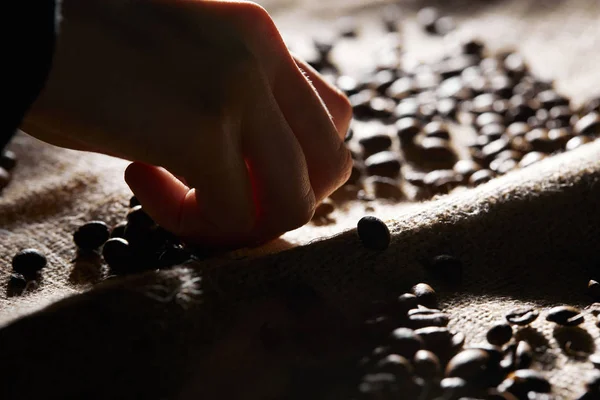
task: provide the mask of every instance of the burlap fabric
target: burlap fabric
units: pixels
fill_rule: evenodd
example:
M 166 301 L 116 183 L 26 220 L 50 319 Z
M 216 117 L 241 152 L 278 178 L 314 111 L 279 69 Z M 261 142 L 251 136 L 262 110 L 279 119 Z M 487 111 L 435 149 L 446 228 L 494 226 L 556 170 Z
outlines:
M 431 279 L 422 263 L 439 252 L 453 254 L 465 262 L 464 281 L 459 287 L 433 281 L 451 318 L 450 328 L 465 332 L 468 342 L 483 342 L 486 328 L 516 305 L 590 304 L 584 292 L 588 279 L 598 277 L 600 224 L 600 143 L 591 144 L 505 176 L 480 187 L 416 205 L 392 206 L 376 203 L 374 213 L 389 222 L 393 235 L 391 247 L 382 253 L 363 249 L 354 231 L 334 235 L 355 225 L 365 206 L 347 203 L 345 211 L 336 211 L 336 225 L 304 227 L 263 248 L 240 251 L 173 270 L 110 281 L 44 309 L 53 301 L 90 289 L 106 273 L 96 260 L 77 260 L 70 234 L 83 221 L 98 218 L 114 224 L 123 218 L 130 193 L 121 178 L 125 162 L 102 156 L 57 149 L 21 134 L 11 146 L 21 157 L 13 182 L 0 197 L 1 257 L 0 280 L 4 286 L 9 276 L 11 255 L 23 247 L 36 247 L 48 253 L 50 265 L 39 288 L 22 297 L 8 297 L 5 287 L 0 294 L 0 318 L 4 324 L 40 308 L 38 312 L 0 330 L 2 388 L 19 387 L 17 398 L 95 398 L 280 398 L 292 360 L 302 358 L 303 348 L 291 346 L 285 355 L 263 354 L 258 334 L 266 321 L 295 327 L 292 317 L 277 296 L 277 288 L 297 281 L 311 285 L 326 298 L 328 320 L 358 323 L 369 300 L 400 294 L 418 281 Z M 596 1 L 542 2 L 514 1 L 509 4 L 479 4 L 459 20 L 463 29 L 475 31 L 497 48 L 508 44 L 520 47 L 536 72 L 557 78 L 558 88 L 580 100 L 594 93 L 600 85 L 594 54 L 600 39 L 599 12 Z M 518 333 L 536 344 L 540 350 L 534 367 L 546 371 L 559 398 L 573 398 L 581 392 L 585 371 L 593 367 L 585 359 L 567 355 L 562 348 L 568 340 L 582 342 L 590 353 L 600 344 L 600 332 L 589 315 L 581 330 L 557 330 L 541 316 L 530 329 Z M 288 38 L 297 39 L 297 24 L 318 33 L 319 20 L 301 18 L 313 15 L 310 10 L 293 18 L 277 3 L 272 5 Z M 416 36 L 415 42 L 407 39 L 407 47 L 426 56 L 440 44 Z M 347 333 L 330 328 L 327 344 L 346 344 Z M 323 19 L 337 15 L 339 5 L 319 4 L 318 15 Z M 407 36 L 418 35 L 411 20 L 406 21 Z M 374 10 L 362 10 L 367 26 Z

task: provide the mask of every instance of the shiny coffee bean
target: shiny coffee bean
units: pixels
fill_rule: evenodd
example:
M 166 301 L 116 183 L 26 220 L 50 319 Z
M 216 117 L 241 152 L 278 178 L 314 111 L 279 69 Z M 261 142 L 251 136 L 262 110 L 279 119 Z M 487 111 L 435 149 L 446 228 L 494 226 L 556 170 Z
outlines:
M 495 177 L 495 175 L 493 171 L 487 169 L 483 169 L 473 173 L 469 179 L 469 184 L 472 186 L 477 186 L 486 182 L 487 182 Z
M 373 250 L 385 250 L 389 245 L 391 238 L 390 232 L 386 224 L 379 219 L 373 216 L 365 216 L 358 221 L 357 228 L 357 233 L 364 247 Z
M 110 238 L 124 238 L 125 236 L 125 231 L 127 224 L 126 222 L 122 222 L 116 225 L 111 229 Z
M 22 274 L 18 273 L 12 273 L 8 281 L 7 290 L 7 295 L 10 296 L 18 295 L 22 294 L 25 290 L 27 286 L 28 281 Z
M 450 98 L 441 99 L 437 102 L 436 109 L 438 114 L 444 117 L 449 118 L 455 118 L 457 110 L 457 100 Z
M 592 142 L 594 140 L 589 136 L 576 136 L 569 140 L 565 146 L 565 149 L 568 151 L 573 150 L 585 144 Z
M 396 80 L 387 88 L 386 92 L 386 96 L 398 101 L 403 100 L 409 97 L 415 93 L 416 89 L 414 81 L 411 77 L 405 76 Z
M 549 310 L 546 320 L 552 322 L 565 326 L 573 326 L 580 325 L 585 320 L 580 310 L 574 307 L 566 306 L 558 306 Z
M 386 69 L 377 72 L 372 76 L 367 86 L 372 89 L 377 91 L 380 94 L 385 94 L 387 90 L 394 82 L 397 78 L 396 74 L 390 70 Z
M 530 152 L 525 155 L 519 162 L 519 166 L 520 168 L 524 168 L 538 162 L 547 157 L 547 155 L 543 153 L 539 152 Z
M 132 208 L 127 214 L 127 219 L 128 225 L 136 228 L 143 229 L 149 229 L 155 226 L 155 222 L 152 219 L 143 209 L 141 205 L 137 205 Z
M 508 376 L 504 382 L 500 385 L 499 389 L 507 391 L 513 394 L 519 398 L 527 398 L 527 394 L 530 392 L 547 393 L 551 392 L 551 385 L 541 372 L 529 369 L 523 369 L 515 371 Z
M 489 79 L 490 83 L 490 88 L 493 93 L 504 99 L 510 98 L 513 94 L 514 83 L 510 77 L 500 74 L 498 74 L 493 76 Z
M 398 120 L 395 124 L 395 126 L 398 138 L 400 139 L 401 145 L 412 144 L 414 137 L 422 130 L 422 126 L 419 120 L 415 118 L 410 117 L 406 117 Z
M 504 134 L 506 129 L 504 125 L 502 124 L 493 123 L 486 125 L 482 126 L 479 130 L 479 134 L 484 135 L 490 137 L 490 139 L 495 140 L 500 139 L 503 134 Z M 484 115 L 486 114 L 481 114 Z
M 448 325 L 449 321 L 449 316 L 446 314 L 439 312 L 440 313 L 425 314 L 427 313 L 409 315 L 407 324 L 413 329 L 418 329 L 428 327 L 444 327 Z
M 408 171 L 404 173 L 404 180 L 410 184 L 420 188 L 425 187 L 424 179 L 427 174 L 415 171 Z
M 103 221 L 91 221 L 79 227 L 74 234 L 73 237 L 75 243 L 79 249 L 90 251 L 97 249 L 103 245 L 108 240 L 110 235 L 108 226 Z
M 404 293 L 397 298 L 393 305 L 393 306 L 400 315 L 405 316 L 409 310 L 417 308 L 418 304 L 417 298 L 414 294 L 410 293 Z
M 537 128 L 533 129 L 525 135 L 525 140 L 529 142 L 534 150 L 539 151 L 546 153 L 550 153 L 557 150 L 556 146 L 548 136 L 548 130 L 544 128 Z
M 577 135 L 585 135 L 592 136 L 600 134 L 600 112 L 593 112 L 584 116 L 578 120 L 574 127 L 574 133 Z
M 424 180 L 424 184 L 428 187 L 432 188 L 435 193 L 448 193 L 453 189 L 461 185 L 464 180 L 464 177 L 458 174 L 453 170 L 435 170 L 430 172 L 425 176 Z
M 17 163 L 17 158 L 16 154 L 12 151 L 8 150 L 5 150 L 0 153 L 0 168 L 2 168 L 9 172 L 11 172 L 15 167 Z
M 390 373 L 394 374 L 397 378 L 402 380 L 407 379 L 411 376 L 413 372 L 413 368 L 409 360 L 402 356 L 397 354 L 390 354 L 385 357 L 377 362 L 375 369 L 378 372 Z
M 548 138 L 552 143 L 554 149 L 559 150 L 565 148 L 566 144 L 573 136 L 570 132 L 568 128 L 556 128 L 548 130 Z
M 413 331 L 423 340 L 423 348 L 433 352 L 440 357 L 446 355 L 452 351 L 453 345 L 452 341 L 453 337 L 452 333 L 445 327 L 435 326 L 429 326 L 427 327 L 420 328 Z
M 482 375 L 486 373 L 486 368 L 489 362 L 489 356 L 487 352 L 479 349 L 466 349 L 456 355 L 448 362 L 445 373 L 447 377 L 458 377 L 470 381 L 476 381 L 481 379 Z
M 506 138 L 502 138 L 492 142 L 488 144 L 482 148 L 482 155 L 488 162 L 492 160 L 498 154 L 505 150 L 510 149 L 510 143 Z
M 427 7 L 418 11 L 417 16 L 417 21 L 423 29 L 425 31 L 432 34 L 436 33 L 436 25 L 435 27 L 436 22 L 440 17 L 440 13 L 436 8 L 432 7 Z
M 399 119 L 406 118 L 422 118 L 419 107 L 420 105 L 416 98 L 406 98 L 399 103 L 394 111 L 394 116 Z
M 458 332 L 453 335 L 452 334 L 451 343 L 451 348 L 454 353 L 455 353 L 459 351 L 463 348 L 466 338 L 465 336 L 462 332 Z
M 486 93 L 476 96 L 473 100 L 472 104 L 472 108 L 473 112 L 481 114 L 493 112 L 493 106 L 496 101 L 499 100 L 499 97 L 493 94 Z
M 515 357 L 515 365 L 516 369 L 526 369 L 530 367 L 533 360 L 533 350 L 529 343 L 525 341 L 519 341 L 519 342 L 516 348 Z
M 518 136 L 510 139 L 510 145 L 511 149 L 519 151 L 523 153 L 527 153 L 531 151 L 533 151 L 533 147 L 525 138 L 525 137 Z
M 373 190 L 374 194 L 377 198 L 384 199 L 395 199 L 397 200 L 403 198 L 403 193 L 397 181 L 393 179 L 384 177 L 375 177 L 370 180 Z
M 511 324 L 516 325 L 523 326 L 527 325 L 536 320 L 539 315 L 539 312 L 533 308 L 518 308 L 512 310 L 508 313 L 507 313 L 505 317 L 507 321 Z
M 489 329 L 486 335 L 487 341 L 491 344 L 498 346 L 501 346 L 507 343 L 512 337 L 513 332 L 511 326 L 505 323 L 500 323 L 495 325 Z
M 472 385 L 465 380 L 461 378 L 455 377 L 448 377 L 450 378 L 445 378 L 440 381 L 440 387 L 445 395 L 441 398 L 451 400 L 457 400 L 463 398 L 473 391 Z
M 104 259 L 114 272 L 119 273 L 125 272 L 125 269 L 132 260 L 132 252 L 127 240 L 120 238 L 112 238 L 105 243 L 102 250 L 102 254 Z
M 554 107 L 559 106 L 569 106 L 569 100 L 552 90 L 545 90 L 537 94 L 536 99 L 541 105 L 544 109 L 549 110 Z
M 12 267 L 13 271 L 22 275 L 28 280 L 35 279 L 38 273 L 47 266 L 47 260 L 46 256 L 36 249 L 28 248 L 20 251 L 12 258 Z
M 423 131 L 424 134 L 429 137 L 433 137 L 442 139 L 446 140 L 450 140 L 450 135 L 447 127 L 444 123 L 437 121 L 433 121 L 424 126 Z
M 469 160 L 465 159 L 466 160 L 460 160 L 453 166 L 453 170 L 458 174 L 464 176 L 462 177 L 468 178 L 476 172 L 481 170 L 481 166 L 473 160 Z
M 472 345 L 468 346 L 468 349 L 476 349 L 484 351 L 489 355 L 490 365 L 497 365 L 503 360 L 504 354 L 501 347 L 494 345 L 486 343 L 480 343 L 482 344 Z
M 369 175 L 381 176 L 391 178 L 396 178 L 400 173 L 401 163 L 399 157 L 395 152 L 389 151 L 384 151 L 375 154 L 366 159 L 365 162 L 366 170 Z
M 425 346 L 425 343 L 421 337 L 411 329 L 407 328 L 396 328 L 389 337 L 388 343 L 393 353 L 397 354 L 409 359 L 412 359 L 417 352 Z
M 373 154 L 387 150 L 391 147 L 392 143 L 391 139 L 388 135 L 382 134 L 376 134 L 370 136 L 364 137 L 359 140 L 359 143 L 363 149 L 363 152 L 366 158 L 367 157 Z
M 442 82 L 437 89 L 437 97 L 442 98 L 440 99 L 450 98 L 458 100 L 465 100 L 469 99 L 473 97 L 473 93 L 472 89 L 464 85 L 463 79 L 459 76 L 455 76 L 450 78 L 443 81 Z
M 507 135 L 512 138 L 517 137 L 524 137 L 531 129 L 529 125 L 527 123 L 523 122 L 514 122 L 507 127 L 506 132 Z
M 458 55 L 441 61 L 438 65 L 438 69 L 442 79 L 447 79 L 453 77 L 460 76 L 464 70 L 476 64 L 478 59 L 476 56 L 470 55 Z
M 386 97 L 375 97 L 370 100 L 369 105 L 371 109 L 373 117 L 378 118 L 385 119 L 390 117 L 394 113 L 396 106 L 395 102 L 393 100 Z
M 417 303 L 427 307 L 434 308 L 437 306 L 437 295 L 434 289 L 429 285 L 425 283 L 420 283 L 412 287 L 411 291 L 417 298 Z
M 527 66 L 523 58 L 520 54 L 516 53 L 510 53 L 504 60 L 503 64 L 509 76 L 513 78 L 518 79 L 522 78 L 527 71 Z
M 420 147 L 426 160 L 437 163 L 442 164 L 454 163 L 456 159 L 456 154 L 447 140 L 431 137 L 424 137 L 420 143 Z
M 425 379 L 431 379 L 435 377 L 440 375 L 441 371 L 440 361 L 438 357 L 432 352 L 427 350 L 418 350 L 413 359 L 413 363 L 414 369 L 415 374 Z
M 518 167 L 518 163 L 516 160 L 512 159 L 504 159 L 499 162 L 495 167 L 490 164 L 490 169 L 500 175 L 506 174 L 507 173 L 517 168 Z
M 358 81 L 352 77 L 347 75 L 340 75 L 336 81 L 336 86 L 341 90 L 348 96 L 358 93 L 362 88 Z
M 594 280 L 590 280 L 588 283 L 587 290 L 587 294 L 595 300 L 600 301 L 600 283 Z

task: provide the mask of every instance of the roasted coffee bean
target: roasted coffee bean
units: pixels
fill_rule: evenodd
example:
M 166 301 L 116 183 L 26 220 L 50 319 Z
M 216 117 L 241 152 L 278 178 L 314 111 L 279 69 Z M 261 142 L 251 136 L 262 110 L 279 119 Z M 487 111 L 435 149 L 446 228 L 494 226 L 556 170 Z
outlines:
M 396 311 L 403 316 L 407 314 L 409 310 L 416 308 L 418 306 L 418 302 L 417 298 L 414 294 L 408 293 L 404 293 L 396 299 L 396 301 L 394 304 L 394 308 L 398 310 Z
M 587 294 L 595 300 L 600 301 L 600 283 L 594 280 L 590 280 L 588 283 L 587 292 Z
M 447 377 L 457 377 L 462 378 L 468 381 L 475 381 L 480 380 L 485 373 L 489 362 L 489 356 L 487 352 L 479 349 L 466 349 L 454 356 L 448 363 L 445 373 Z
M 539 152 L 530 152 L 525 155 L 519 162 L 519 166 L 520 168 L 524 168 L 538 162 L 545 158 L 546 158 L 547 155 L 543 153 Z
M 448 118 L 455 118 L 457 110 L 457 100 L 450 98 L 445 98 L 439 100 L 436 105 L 437 113 L 442 116 Z
M 500 323 L 495 325 L 489 329 L 486 335 L 487 341 L 491 344 L 501 346 L 508 342 L 512 337 L 513 332 L 511 326 L 505 323 Z
M 527 153 L 531 151 L 533 151 L 533 147 L 524 137 L 518 136 L 510 139 L 510 145 L 511 149 L 519 151 L 523 153 Z
M 391 139 L 388 135 L 382 134 L 377 134 L 365 137 L 364 137 L 359 140 L 359 143 L 363 149 L 363 153 L 365 154 L 365 158 L 373 154 L 387 150 L 391 147 L 392 143 Z
M 365 216 L 358 221 L 357 228 L 357 233 L 364 247 L 373 250 L 385 250 L 389 245 L 391 238 L 390 232 L 386 224 L 379 219 L 373 216 Z
M 416 89 L 414 81 L 411 77 L 405 76 L 396 80 L 387 88 L 386 92 L 386 96 L 399 101 L 405 99 L 409 97 L 415 93 Z
M 4 150 L 4 151 L 0 153 L 0 167 L 4 169 L 9 172 L 13 170 L 15 167 L 17 163 L 17 158 L 15 153 L 9 150 Z
M 408 317 L 408 325 L 414 329 L 418 329 L 428 327 L 444 327 L 448 325 L 449 321 L 449 317 L 447 314 L 441 313 L 425 314 L 415 314 Z
M 410 117 L 406 117 L 398 120 L 395 124 L 397 135 L 401 142 L 401 145 L 410 144 L 413 140 L 416 135 L 420 132 L 422 128 L 421 124 L 418 119 Z
M 391 373 L 395 375 L 397 378 L 402 380 L 407 379 L 411 376 L 413 372 L 413 368 L 409 360 L 402 356 L 397 354 L 390 354 L 385 357 L 377 362 L 375 368 L 377 372 Z
M 128 241 L 121 238 L 112 238 L 105 243 L 102 250 L 103 257 L 107 264 L 116 272 L 123 272 L 123 268 L 132 261 L 132 253 Z
M 504 99 L 509 99 L 513 94 L 513 90 L 514 84 L 511 78 L 505 75 L 497 74 L 488 79 L 490 83 L 490 88 L 493 93 Z
M 8 295 L 20 295 L 26 289 L 27 285 L 27 280 L 22 274 L 18 273 L 12 273 L 9 278 L 7 290 L 11 293 Z
M 549 110 L 554 107 L 559 106 L 569 106 L 569 100 L 550 89 L 551 90 L 545 90 L 539 93 L 536 97 L 536 99 L 541 105 L 544 109 Z
M 511 324 L 522 326 L 528 325 L 535 320 L 539 316 L 539 312 L 533 308 L 517 308 L 509 312 L 505 317 L 507 321 Z
M 473 100 L 472 104 L 472 108 L 473 112 L 481 114 L 485 113 L 489 113 L 493 111 L 493 106 L 496 101 L 499 100 L 499 97 L 493 94 L 486 93 L 476 96 Z
M 336 86 L 341 90 L 348 96 L 358 93 L 362 89 L 363 89 L 357 80 L 350 76 L 346 75 L 340 75 L 336 81 Z
M 411 329 L 407 328 L 396 328 L 391 334 L 388 341 L 390 347 L 393 353 L 397 354 L 409 359 L 412 359 L 418 350 L 424 348 L 425 344 L 423 339 Z
M 473 93 L 472 89 L 464 85 L 463 79 L 459 76 L 455 76 L 450 78 L 443 81 L 442 82 L 437 89 L 437 97 L 441 99 L 450 98 L 458 100 L 464 100 L 469 99 L 473 97 Z
M 420 112 L 420 105 L 416 98 L 408 98 L 401 101 L 397 106 L 394 112 L 394 116 L 399 119 L 406 118 L 421 118 L 422 116 Z
M 404 173 L 404 180 L 414 186 L 421 188 L 425 187 L 424 179 L 426 175 L 425 173 L 414 171 L 408 171 Z
M 533 129 L 525 135 L 525 140 L 529 142 L 534 150 L 540 151 L 546 153 L 551 153 L 561 147 L 558 146 L 550 139 L 548 134 L 548 130 L 544 128 L 537 128 Z
M 524 60 L 520 54 L 516 53 L 511 53 L 504 58 L 504 62 L 503 64 L 509 76 L 516 79 L 520 79 L 525 74 L 527 70 L 527 66 Z
M 370 100 L 369 105 L 371 109 L 372 113 L 375 118 L 379 118 L 384 119 L 390 117 L 394 113 L 396 106 L 395 102 L 393 100 L 386 97 L 375 97 Z
M 145 229 L 149 229 L 155 226 L 155 224 L 151 217 L 143 210 L 141 205 L 137 205 L 132 208 L 127 214 L 127 218 L 128 226 L 132 226 L 136 228 Z
M 524 137 L 531 129 L 529 125 L 527 123 L 523 122 L 514 122 L 508 126 L 506 130 L 507 135 L 512 138 L 517 137 Z
M 387 90 L 394 82 L 397 78 L 396 74 L 392 71 L 387 69 L 383 69 L 385 70 L 378 71 L 372 76 L 368 83 L 368 87 L 376 91 L 380 94 L 385 94 Z
M 132 196 L 130 199 L 129 203 L 129 207 L 132 208 L 137 207 L 135 206 L 140 206 L 141 204 L 137 198 L 136 196 Z
M 475 56 L 471 55 L 460 55 L 445 59 L 438 64 L 438 69 L 442 79 L 446 79 L 457 76 L 461 75 L 464 70 L 476 64 L 479 59 Z M 466 96 L 462 96 L 463 98 Z
M 593 140 L 591 137 L 587 136 L 576 136 L 569 140 L 565 146 L 565 149 L 568 151 L 573 150 L 585 144 L 592 142 Z
M 427 7 L 420 10 L 417 14 L 417 21 L 426 32 L 433 34 L 437 33 L 436 30 L 436 22 L 440 17 L 440 13 L 436 8 L 432 7 Z
M 11 181 L 12 177 L 10 173 L 5 169 L 1 167 L 0 168 L 0 191 L 1 191 L 9 185 Z
M 570 132 L 568 128 L 553 128 L 548 131 L 548 137 L 553 144 L 554 149 L 559 150 L 564 148 L 566 144 L 573 136 Z
M 530 392 L 547 393 L 551 392 L 551 385 L 541 372 L 529 369 L 522 369 L 515 371 L 508 376 L 504 382 L 500 385 L 499 389 L 510 392 L 519 398 L 527 398 L 527 394 Z
M 502 138 L 492 142 L 488 144 L 482 148 L 482 154 L 486 160 L 491 161 L 498 154 L 505 150 L 510 149 L 510 143 L 506 138 Z
M 74 241 L 78 248 L 88 251 L 94 250 L 99 248 L 108 240 L 110 235 L 108 226 L 103 221 L 91 221 L 79 227 L 76 231 L 73 236 Z
M 378 198 L 383 199 L 393 199 L 397 200 L 403 198 L 403 193 L 397 181 L 393 179 L 384 177 L 375 177 L 369 180 L 372 186 L 374 195 Z
M 464 41 L 462 44 L 462 52 L 465 54 L 473 55 L 479 57 L 481 57 L 485 48 L 484 43 L 477 39 L 469 39 L 471 40 Z
M 445 327 L 437 326 L 429 326 L 417 329 L 413 332 L 422 339 L 424 345 L 423 348 L 433 352 L 440 357 L 449 353 L 452 349 L 453 345 L 452 341 L 453 337 L 452 333 Z
M 571 118 L 573 114 L 569 106 L 555 106 L 549 110 L 549 117 L 551 120 L 555 120 L 559 121 L 565 125 L 561 126 L 568 126 Z
M 435 290 L 429 285 L 425 283 L 420 283 L 412 287 L 411 291 L 417 298 L 418 303 L 424 306 L 431 308 L 435 308 L 437 305 L 437 296 Z
M 447 193 L 462 184 L 464 180 L 463 176 L 458 174 L 453 170 L 435 170 L 430 172 L 425 176 L 424 180 L 424 184 L 428 187 L 432 189 L 436 193 Z
M 456 154 L 447 140 L 431 137 L 424 137 L 420 143 L 420 147 L 426 160 L 439 164 L 448 165 L 448 164 L 453 165 L 456 160 Z
M 558 306 L 549 310 L 546 320 L 552 322 L 565 326 L 574 326 L 579 325 L 585 320 L 580 310 L 574 307 L 566 306 Z
M 439 359 L 433 352 L 426 350 L 419 350 L 415 355 L 413 360 L 414 372 L 419 376 L 426 379 L 431 379 L 440 375 L 441 368 Z
M 600 112 L 592 112 L 582 117 L 582 118 L 577 121 L 574 127 L 574 133 L 577 135 L 586 135 L 591 136 L 600 134 Z
M 593 112 L 600 112 L 600 97 L 596 97 L 589 100 L 582 106 L 581 111 L 580 109 L 581 114 L 587 114 Z
M 374 113 L 370 105 L 371 98 L 372 100 L 376 94 L 375 90 L 368 89 L 364 89 L 348 97 L 353 108 L 353 112 L 354 116 L 358 119 L 363 119 L 370 118 L 374 117 Z
M 448 140 L 450 140 L 450 135 L 447 127 L 445 124 L 438 121 L 433 121 L 424 126 L 423 131 L 424 134 L 429 137 L 433 137 Z
M 461 332 L 457 332 L 452 336 L 451 341 L 451 347 L 453 351 L 454 352 L 458 352 L 464 345 L 466 339 L 465 335 Z
M 480 134 L 483 135 L 490 137 L 490 139 L 495 140 L 500 139 L 503 134 L 504 134 L 506 129 L 504 125 L 496 123 L 493 123 L 482 126 L 479 131 Z M 483 114 L 481 115 L 485 115 L 487 114 Z
M 29 248 L 20 251 L 12 258 L 12 267 L 14 271 L 24 276 L 28 280 L 35 279 L 38 272 L 47 266 L 47 260 L 46 256 L 36 249 Z
M 516 369 L 526 369 L 530 367 L 533 360 L 533 350 L 527 341 L 520 341 L 519 342 L 516 348 L 515 355 L 515 365 Z
M 477 186 L 486 182 L 487 182 L 493 178 L 494 178 L 495 174 L 491 171 L 487 169 L 483 169 L 478 171 L 472 174 L 472 175 L 469 179 L 469 184 L 472 186 Z
M 494 345 L 486 343 L 480 343 L 482 344 L 472 345 L 468 346 L 468 349 L 475 349 L 484 351 L 489 355 L 490 365 L 498 365 L 503 360 L 504 354 L 501 347 Z
M 325 199 L 327 200 L 322 201 L 315 209 L 314 216 L 313 214 L 313 219 L 321 219 L 326 218 L 335 211 L 335 207 L 333 203 L 329 200 Z
M 462 177 L 468 178 L 476 172 L 481 170 L 481 166 L 473 160 L 469 160 L 465 159 L 466 160 L 460 160 L 453 166 L 453 170 L 458 174 L 464 176 Z
M 465 380 L 461 378 L 455 377 L 449 377 L 441 380 L 440 383 L 440 387 L 443 391 L 444 394 L 442 398 L 450 400 L 457 400 L 463 398 L 469 394 L 473 389 L 471 385 Z
M 495 172 L 501 175 L 505 174 L 517 168 L 518 168 L 518 164 L 516 160 L 512 159 L 506 159 L 501 162 L 498 166 Z M 494 170 L 493 169 L 490 164 L 490 169 Z
M 110 234 L 110 238 L 124 238 L 125 236 L 125 231 L 127 224 L 126 222 L 121 222 L 113 227 Z
M 381 176 L 391 178 L 396 178 L 400 173 L 401 163 L 399 157 L 395 152 L 389 151 L 384 151 L 375 154 L 366 159 L 365 162 L 366 170 L 369 175 Z
M 395 376 L 390 373 L 375 373 L 373 374 L 369 374 L 363 377 L 359 386 L 359 391 L 364 398 L 369 399 L 383 399 L 392 398 L 387 396 L 399 396 L 403 391 L 401 387 L 402 382 L 398 382 Z

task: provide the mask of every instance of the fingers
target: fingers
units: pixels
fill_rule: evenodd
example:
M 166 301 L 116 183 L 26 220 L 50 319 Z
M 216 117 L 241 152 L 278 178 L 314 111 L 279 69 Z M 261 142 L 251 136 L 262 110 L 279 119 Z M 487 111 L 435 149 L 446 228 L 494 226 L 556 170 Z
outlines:
M 332 118 L 332 119 L 341 138 L 345 138 L 347 132 L 349 127 L 352 116 L 352 108 L 348 98 L 338 89 L 325 80 L 315 69 L 298 57 L 294 56 L 294 60 L 302 72 L 303 71 L 308 79 L 312 84 L 323 101 Z

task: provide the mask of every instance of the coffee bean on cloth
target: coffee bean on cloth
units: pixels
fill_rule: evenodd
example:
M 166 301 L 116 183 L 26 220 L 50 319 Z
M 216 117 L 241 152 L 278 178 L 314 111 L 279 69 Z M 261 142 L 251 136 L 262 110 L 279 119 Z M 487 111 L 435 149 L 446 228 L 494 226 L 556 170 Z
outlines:
M 512 333 L 513 335 L 512 329 L 510 325 L 505 323 L 501 323 L 495 325 L 489 329 L 486 335 L 487 341 L 491 344 L 501 346 L 508 342 L 512 337 Z
M 132 253 L 128 241 L 122 238 L 111 238 L 104 245 L 102 251 L 103 258 L 109 266 L 117 272 L 123 272 L 123 268 L 127 267 L 127 264 L 132 261 Z
M 15 153 L 9 150 L 4 150 L 0 155 L 0 167 L 4 169 L 9 172 L 14 169 L 17 163 L 17 157 Z
M 515 309 L 510 311 L 505 317 L 507 321 L 511 324 L 522 326 L 528 325 L 535 320 L 539 316 L 539 312 L 533 308 L 523 308 L 519 309 Z
M 47 264 L 46 256 L 36 249 L 29 248 L 20 251 L 12 258 L 12 266 L 14 271 L 23 275 L 27 280 L 35 278 L 36 274 L 44 268 Z
M 580 324 L 585 320 L 580 310 L 574 307 L 568 306 L 559 306 L 551 309 L 548 313 L 546 320 L 552 322 L 554 322 L 560 325 L 569 326 L 575 326 Z
M 108 240 L 110 235 L 108 226 L 103 221 L 91 221 L 79 227 L 73 235 L 74 241 L 78 248 L 85 250 L 93 250 L 99 248 Z
M 437 307 L 437 296 L 435 290 L 429 285 L 425 283 L 419 283 L 411 289 L 412 293 L 416 296 L 418 303 L 423 305 L 427 307 Z
M 391 238 L 390 232 L 386 224 L 379 219 L 373 216 L 365 216 L 358 221 L 357 228 L 357 232 L 360 239 L 364 246 L 367 248 L 375 250 L 384 250 L 389 246 Z

